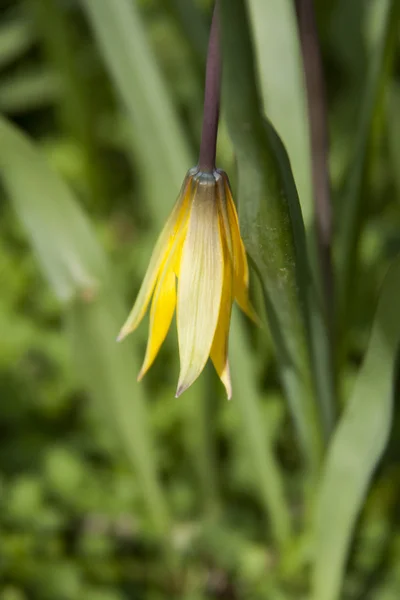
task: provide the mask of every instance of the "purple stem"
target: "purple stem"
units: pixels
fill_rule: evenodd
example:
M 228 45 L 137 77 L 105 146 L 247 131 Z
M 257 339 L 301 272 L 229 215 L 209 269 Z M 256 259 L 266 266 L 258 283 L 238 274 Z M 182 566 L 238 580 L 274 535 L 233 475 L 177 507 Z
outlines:
M 334 309 L 333 305 L 334 287 L 331 251 L 332 239 L 332 213 L 328 158 L 329 147 L 327 110 L 322 62 L 315 16 L 313 0 L 295 0 L 298 25 L 303 57 L 305 81 L 307 91 L 309 123 L 311 144 L 313 185 L 315 209 L 315 222 L 325 304 L 329 325 L 332 326 Z
M 200 170 L 208 172 L 215 170 L 216 147 L 218 127 L 221 78 L 221 63 L 219 31 L 218 6 L 218 0 L 216 0 L 211 26 L 210 33 L 207 57 L 205 85 L 204 107 L 202 133 L 198 165 Z

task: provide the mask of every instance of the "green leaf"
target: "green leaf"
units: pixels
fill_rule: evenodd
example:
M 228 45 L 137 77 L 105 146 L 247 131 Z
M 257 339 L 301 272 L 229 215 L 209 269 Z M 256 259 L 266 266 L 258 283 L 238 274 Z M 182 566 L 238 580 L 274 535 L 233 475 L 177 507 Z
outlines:
M 398 108 L 400 105 L 400 85 L 394 81 L 393 81 L 389 90 L 387 100 L 386 113 L 388 142 L 389 158 L 391 161 L 393 178 L 396 189 L 398 202 L 400 202 L 400 171 L 399 167 L 400 163 L 400 117 Z
M 273 444 L 273 432 L 264 430 L 261 406 L 258 399 L 259 393 L 255 380 L 255 369 L 251 359 L 250 348 L 243 352 L 244 335 L 243 326 L 238 317 L 233 314 L 230 348 L 232 367 L 232 383 L 234 390 L 233 401 L 237 410 L 240 414 L 243 434 L 253 467 L 254 486 L 261 500 L 271 517 L 269 525 L 275 538 L 282 549 L 287 545 L 291 528 L 291 518 L 284 493 L 281 474 L 277 468 Z
M 71 198 L 71 193 L 55 172 L 51 170 L 38 150 L 15 128 L 0 116 L 0 170 L 3 183 L 11 198 L 18 215 L 25 227 L 45 273 L 59 299 L 65 302 L 70 300 L 79 292 L 95 290 L 105 278 L 106 273 L 104 253 L 98 244 L 88 222 L 77 205 Z
M 354 152 L 353 161 L 349 171 L 342 204 L 343 208 L 340 218 L 341 225 L 338 240 L 338 282 L 339 304 L 342 328 L 346 327 L 346 318 L 352 291 L 352 281 L 356 267 L 358 243 L 365 214 L 364 190 L 368 182 L 367 172 L 373 138 L 381 129 L 374 127 L 381 117 L 384 106 L 384 96 L 386 85 L 391 75 L 400 19 L 400 3 L 396 0 L 385 0 L 379 4 L 380 19 L 375 22 L 375 43 L 371 49 L 371 57 L 366 89 L 362 95 L 363 101 L 360 112 L 360 122 L 357 129 Z
M 88 184 L 92 202 L 101 203 L 104 198 L 104 191 L 107 187 L 97 144 L 96 131 L 100 103 L 93 104 L 91 94 L 92 79 L 81 67 L 83 51 L 78 44 L 79 39 L 74 21 L 70 13 L 61 9 L 55 0 L 27 0 L 26 4 L 32 21 L 34 22 L 47 60 L 53 71 L 58 76 L 60 92 L 57 98 L 56 110 L 65 132 L 75 140 L 81 148 L 82 154 L 81 160 L 83 173 Z
M 247 15 L 243 0 L 221 0 L 222 45 L 224 60 L 224 97 L 227 120 L 237 157 L 239 180 L 240 221 L 244 242 L 261 278 L 266 298 L 267 312 L 277 351 L 282 378 L 303 453 L 314 473 L 322 457 L 322 435 L 321 418 L 316 400 L 312 369 L 309 330 L 310 318 L 308 306 L 308 291 L 311 284 L 305 245 L 304 227 L 299 202 L 285 151 L 279 138 L 269 123 L 265 124 L 258 95 Z
M 3 78 L 0 92 L 0 111 L 8 113 L 15 114 L 53 105 L 59 98 L 62 92 L 61 81 L 56 73 L 46 69 L 34 67 L 35 68 L 27 68 L 13 75 L 9 76 Z
M 26 20 L 19 18 L 11 20 L 6 20 L 0 24 L 0 68 L 4 68 L 17 59 L 31 47 L 34 41 L 33 30 L 31 24 Z
M 113 2 L 106 0 L 83 0 L 83 4 L 114 83 L 123 104 L 128 111 L 132 126 L 131 138 L 138 161 L 151 189 L 150 199 L 162 222 L 168 213 L 170 204 L 178 193 L 185 173 L 193 164 L 188 144 L 170 97 L 147 40 L 136 3 L 129 0 L 120 0 Z
M 0 176 L 8 194 L 26 230 L 44 273 L 60 300 L 67 304 L 66 309 L 72 337 L 76 342 L 74 352 L 77 356 L 87 388 L 96 401 L 103 400 L 111 421 L 116 420 L 118 435 L 134 467 L 151 520 L 159 533 L 166 533 L 169 526 L 169 518 L 163 494 L 158 481 L 150 431 L 147 422 L 144 388 L 136 383 L 135 374 L 138 370 L 138 362 L 131 343 L 117 344 L 115 338 L 126 314 L 120 298 L 111 280 L 109 267 L 103 251 L 97 241 L 89 222 L 66 185 L 50 168 L 38 150 L 11 124 L 0 118 Z
M 311 230 L 314 212 L 312 195 L 311 164 L 306 95 L 305 91 L 301 49 L 299 41 L 294 2 L 290 0 L 248 0 L 250 18 L 254 34 L 254 42 L 261 90 L 265 113 L 280 136 L 287 150 L 298 192 L 306 231 Z
M 396 359 L 400 341 L 400 322 L 398 312 L 400 300 L 400 259 L 397 259 L 389 271 L 383 284 L 367 352 L 352 393 L 331 444 L 323 472 L 315 519 L 315 537 L 312 600 L 337 600 L 340 596 L 346 560 L 353 530 L 375 468 L 387 443 L 392 419 L 394 374 Z
M 66 322 L 77 366 L 87 389 L 102 410 L 104 418 L 109 420 L 114 427 L 128 457 L 132 463 L 145 499 L 151 520 L 158 533 L 167 533 L 169 528 L 169 517 L 164 497 L 157 478 L 152 436 L 149 428 L 144 387 L 136 382 L 136 375 L 140 367 L 133 337 L 119 345 L 115 341 L 116 335 L 126 315 L 123 304 L 114 294 L 106 292 L 87 302 L 84 298 L 77 298 L 66 313 Z
M 187 38 L 199 64 L 204 67 L 207 52 L 208 34 L 206 21 L 203 12 L 197 4 L 191 0 L 166 0 L 165 3 L 180 25 L 182 31 Z

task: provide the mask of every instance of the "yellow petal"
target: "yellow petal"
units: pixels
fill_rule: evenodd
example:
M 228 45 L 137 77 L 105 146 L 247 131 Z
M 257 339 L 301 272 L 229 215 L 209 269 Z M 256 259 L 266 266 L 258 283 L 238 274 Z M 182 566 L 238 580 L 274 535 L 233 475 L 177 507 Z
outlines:
M 185 238 L 187 233 L 189 220 L 189 216 L 186 212 L 186 218 L 181 227 L 180 230 L 182 234 L 182 242 L 177 247 L 174 252 L 174 257 L 172 267 L 177 277 L 179 277 L 180 266 L 182 257 L 183 247 L 184 246 L 183 241 Z M 196 196 L 199 184 L 197 180 L 193 180 L 191 188 L 191 193 L 193 199 Z M 190 210 L 187 212 L 190 213 Z
M 148 268 L 140 289 L 134 305 L 116 340 L 120 341 L 130 333 L 136 329 L 143 317 L 146 311 L 156 284 L 157 278 L 165 265 L 169 253 L 174 243 L 175 237 L 178 231 L 183 225 L 188 216 L 189 201 L 191 190 L 191 177 L 187 176 L 185 180 L 179 197 L 159 237 L 152 254 Z
M 170 326 L 176 305 L 176 282 L 175 267 L 177 256 L 181 254 L 183 242 L 187 231 L 187 223 L 180 228 L 175 237 L 173 244 L 162 272 L 157 282 L 151 306 L 150 317 L 148 341 L 144 361 L 137 380 L 140 381 L 151 366 L 166 336 Z
M 226 181 L 227 177 L 225 173 L 221 172 L 219 177 L 217 181 L 217 196 L 221 230 L 223 233 L 223 237 L 226 243 L 228 251 L 230 255 L 232 264 L 234 264 L 233 248 L 231 230 L 229 218 L 228 213 L 228 204 L 226 192 L 226 189 L 229 189 L 229 185 L 230 184 L 226 185 Z
M 167 267 L 162 274 L 157 283 L 151 306 L 148 342 L 144 361 L 137 380 L 140 381 L 152 364 L 166 336 L 170 326 L 176 305 L 176 276 L 172 269 Z
M 215 183 L 199 181 L 198 191 L 194 197 L 190 215 L 187 235 L 184 243 L 179 273 L 178 285 L 177 318 L 179 349 L 181 368 L 177 391 L 177 397 L 192 384 L 202 371 L 209 356 L 217 324 L 221 300 L 223 281 L 223 256 L 217 204 L 215 196 Z
M 227 209 L 230 230 L 232 241 L 232 255 L 234 270 L 233 293 L 234 297 L 242 311 L 250 317 L 254 322 L 259 323 L 259 319 L 254 310 L 251 304 L 248 293 L 249 279 L 249 273 L 246 252 L 240 233 L 238 218 L 228 182 L 225 180 L 225 185 Z
M 225 387 L 227 394 L 229 400 L 232 395 L 232 390 L 228 358 L 228 343 L 232 305 L 232 264 L 228 247 L 224 247 L 224 279 L 220 309 L 217 326 L 215 333 L 214 339 L 212 344 L 210 356 L 218 375 Z

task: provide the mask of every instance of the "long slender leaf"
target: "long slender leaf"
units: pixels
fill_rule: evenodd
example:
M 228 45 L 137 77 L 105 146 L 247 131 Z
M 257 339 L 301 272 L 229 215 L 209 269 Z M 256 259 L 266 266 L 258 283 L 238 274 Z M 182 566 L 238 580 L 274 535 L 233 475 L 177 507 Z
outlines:
M 342 325 L 344 329 L 352 287 L 352 280 L 357 259 L 357 250 L 359 237 L 365 212 L 363 191 L 367 182 L 366 173 L 370 151 L 372 135 L 376 133 L 373 126 L 383 109 L 385 87 L 391 73 L 400 17 L 400 3 L 396 0 L 386 0 L 381 21 L 381 26 L 376 33 L 377 41 L 371 52 L 370 70 L 365 93 L 361 95 L 363 102 L 358 130 L 356 138 L 353 163 L 349 171 L 344 197 L 338 248 L 338 282 L 339 304 Z
M 221 492 L 219 484 L 219 475 L 217 465 L 217 449 L 215 443 L 215 418 L 217 404 L 219 396 L 218 389 L 215 384 L 220 385 L 215 381 L 210 366 L 204 370 L 204 376 L 187 390 L 182 408 L 184 412 L 184 436 L 187 450 L 191 453 L 191 458 L 197 479 L 200 483 L 201 501 L 204 508 L 205 516 L 211 520 L 220 515 L 221 507 Z
M 80 290 L 95 290 L 106 277 L 106 271 L 103 253 L 97 242 L 88 222 L 75 202 L 71 201 L 71 192 L 56 174 L 49 168 L 40 154 L 17 129 L 13 128 L 5 119 L 0 118 L 0 138 L 1 142 L 0 165 L 2 180 L 8 191 L 19 216 L 28 233 L 46 276 L 60 301 L 70 301 Z
M 249 12 L 254 33 L 254 40 L 264 111 L 282 139 L 289 156 L 299 196 L 306 231 L 310 232 L 313 219 L 313 210 L 310 153 L 306 99 L 302 66 L 301 49 L 299 43 L 294 2 L 290 0 L 248 0 Z
M 280 142 L 270 125 L 266 125 L 263 119 L 255 78 L 253 57 L 246 11 L 243 0 L 221 0 L 221 18 L 224 61 L 224 85 L 226 114 L 237 156 L 239 176 L 240 217 L 244 240 L 251 257 L 260 275 L 267 301 L 267 310 L 278 354 L 282 377 L 303 452 L 310 466 L 315 470 L 322 457 L 322 435 L 320 417 L 316 401 L 310 357 L 310 340 L 308 336 L 307 296 L 310 284 L 305 245 L 304 230 L 298 198 L 294 186 L 289 194 L 288 181 L 292 178 L 288 164 L 283 162 Z
M 148 429 L 143 390 L 135 381 L 135 365 L 137 361 L 130 345 L 120 346 L 114 341 L 124 314 L 122 303 L 112 284 L 106 258 L 85 216 L 78 206 L 69 189 L 51 169 L 35 147 L 12 125 L 0 118 L 0 176 L 38 256 L 43 271 L 54 291 L 64 304 L 74 326 L 75 335 L 79 342 L 83 370 L 87 378 L 88 390 L 107 402 L 110 419 L 115 415 L 124 447 L 135 468 L 151 520 L 159 533 L 166 533 L 168 528 L 168 513 L 161 488 L 158 482 L 152 447 L 151 433 Z
M 312 600 L 335 600 L 339 598 L 344 576 L 344 569 L 353 530 L 372 475 L 386 445 L 389 434 L 392 416 L 394 372 L 400 340 L 400 322 L 398 312 L 400 300 L 400 259 L 397 259 L 387 274 L 381 292 L 367 352 L 352 394 L 333 439 L 324 468 L 315 519 L 315 538 Z
M 62 93 L 61 82 L 59 77 L 56 73 L 46 69 L 36 67 L 27 69 L 21 72 L 3 78 L 0 93 L 0 109 L 3 113 L 16 114 L 27 111 L 54 105 L 60 97 Z
M 129 114 L 134 134 L 132 138 L 143 171 L 149 180 L 152 191 L 150 198 L 163 221 L 169 211 L 169 203 L 160 201 L 156 197 L 173 199 L 179 191 L 184 174 L 192 164 L 189 148 L 162 77 L 157 66 L 143 28 L 136 3 L 129 0 L 120 0 L 113 2 L 106 0 L 82 0 L 97 39 L 120 97 Z
M 31 24 L 26 20 L 19 17 L 12 20 L 7 20 L 0 25 L 0 68 L 4 68 L 17 59 L 30 48 L 34 41 L 34 33 Z
M 194 2 L 186 0 L 166 0 L 166 4 L 175 15 L 190 42 L 199 64 L 204 66 L 207 49 L 208 34 L 204 17 L 201 10 Z
M 104 292 L 93 298 L 78 297 L 70 305 L 66 313 L 66 323 L 76 361 L 87 389 L 94 399 L 102 406 L 104 415 L 108 418 L 133 466 L 138 477 L 138 482 L 142 490 L 152 524 L 159 533 L 167 534 L 170 523 L 165 500 L 156 475 L 156 469 L 143 387 L 138 384 L 135 376 L 140 366 L 133 340 L 124 345 L 115 343 L 115 336 L 125 315 L 124 306 L 114 293 L 108 294 Z
M 400 117 L 398 108 L 400 105 L 400 85 L 393 81 L 388 93 L 386 110 L 387 122 L 387 129 L 389 154 L 393 167 L 393 176 L 397 194 L 398 200 L 400 203 L 400 170 L 398 166 L 400 163 Z
M 290 514 L 286 504 L 283 500 L 284 494 L 281 478 L 275 467 L 274 449 L 263 428 L 257 387 L 254 380 L 254 367 L 251 362 L 251 355 L 247 352 L 243 352 L 243 334 L 238 317 L 234 315 L 232 326 L 231 353 L 233 386 L 235 387 L 235 394 L 244 400 L 237 402 L 237 410 L 240 411 L 241 420 L 244 426 L 243 431 L 254 466 L 254 486 L 258 491 L 261 501 L 270 509 L 271 517 L 269 526 L 280 546 L 284 548 L 287 544 L 291 530 Z
M 28 6 L 31 12 L 49 63 L 60 78 L 61 92 L 56 105 L 60 114 L 62 124 L 68 135 L 72 135 L 81 146 L 84 170 L 92 202 L 101 203 L 104 196 L 106 178 L 101 167 L 95 134 L 96 118 L 96 109 L 92 104 L 89 86 L 79 66 L 80 59 L 79 48 L 76 42 L 74 28 L 68 13 L 61 11 L 58 3 L 54 0 L 30 0 Z

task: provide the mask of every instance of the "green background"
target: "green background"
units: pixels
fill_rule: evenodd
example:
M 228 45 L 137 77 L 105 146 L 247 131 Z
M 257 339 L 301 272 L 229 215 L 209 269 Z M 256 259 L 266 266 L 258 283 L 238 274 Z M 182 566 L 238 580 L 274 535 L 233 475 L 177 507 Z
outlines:
M 399 419 L 396 409 L 396 358 L 400 335 L 400 274 L 395 258 L 400 248 L 400 110 L 399 11 L 394 0 L 320 0 L 315 3 L 324 69 L 329 121 L 337 317 L 330 340 L 334 349 L 332 389 L 313 396 L 308 378 L 319 371 L 325 384 L 329 379 L 321 353 L 303 361 L 296 325 L 301 314 L 297 297 L 285 307 L 291 291 L 275 277 L 287 260 L 304 289 L 303 264 L 316 265 L 307 109 L 294 7 L 290 0 L 221 1 L 222 39 L 225 68 L 217 165 L 230 175 L 252 264 L 251 292 L 259 314 L 271 320 L 275 305 L 288 313 L 278 313 L 278 333 L 256 328 L 234 308 L 231 342 L 233 397 L 229 403 L 211 365 L 182 397 L 174 399 L 179 368 L 175 324 L 151 370 L 140 385 L 135 382 L 146 345 L 147 323 L 120 345 L 114 341 L 137 292 L 158 233 L 172 207 L 186 172 L 196 162 L 201 128 L 204 69 L 212 3 L 190 0 L 1 0 L 0 5 L 0 275 L 0 600 L 254 599 L 292 600 L 396 600 L 400 594 L 399 465 Z M 306 229 L 294 227 L 294 255 L 284 229 L 299 206 L 288 162 L 275 160 L 278 152 L 262 127 L 267 115 L 287 149 Z M 333 411 L 324 433 L 312 411 Z M 288 368 L 276 342 L 283 339 L 294 361 Z M 307 300 L 308 317 L 319 319 L 318 302 Z M 254 243 L 254 214 L 262 232 Z M 251 26 L 238 16 L 245 5 Z M 316 429 L 323 442 L 310 443 Z M 262 290 L 271 296 L 265 308 Z M 325 349 L 323 333 L 316 336 Z M 250 134 L 242 125 L 251 122 Z

